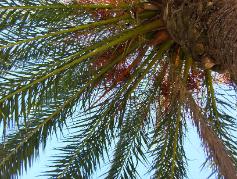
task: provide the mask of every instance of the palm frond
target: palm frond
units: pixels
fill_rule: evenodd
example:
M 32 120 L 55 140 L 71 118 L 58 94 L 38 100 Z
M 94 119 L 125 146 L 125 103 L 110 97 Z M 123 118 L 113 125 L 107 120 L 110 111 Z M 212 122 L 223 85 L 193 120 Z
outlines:
M 179 84 L 185 84 L 187 79 L 187 75 L 189 72 L 190 65 L 189 63 L 184 64 L 184 58 L 179 57 L 180 54 L 174 50 L 171 54 L 171 60 L 174 59 L 171 63 L 169 72 L 169 76 L 165 77 L 161 76 L 165 79 L 161 81 L 159 79 L 158 83 L 164 83 L 166 77 L 170 80 L 171 87 L 167 89 L 162 88 L 161 84 L 158 84 L 159 88 L 157 93 L 158 93 L 156 112 L 156 123 L 154 127 L 153 134 L 153 138 L 152 142 L 150 146 L 154 160 L 153 164 L 152 169 L 155 170 L 154 177 L 157 178 L 183 178 L 187 176 L 186 171 L 186 167 L 187 163 L 183 144 L 184 142 L 185 128 L 186 124 L 183 109 L 184 111 L 184 101 L 182 89 Z M 183 66 L 185 67 L 183 71 Z
M 99 156 L 103 158 L 103 152 L 107 151 L 108 146 L 107 142 L 111 143 L 110 139 L 114 136 L 115 130 L 117 128 L 124 123 L 123 118 L 126 108 L 127 100 L 128 102 L 129 97 L 136 88 L 136 87 L 150 70 L 153 65 L 160 59 L 162 55 L 165 51 L 171 44 L 169 43 L 165 45 L 157 55 L 148 58 L 154 58 L 153 60 L 149 61 L 144 60 L 143 64 L 137 68 L 134 72 L 128 79 L 121 89 L 114 89 L 118 91 L 113 91 L 112 96 L 108 95 L 106 99 L 98 104 L 95 108 L 89 107 L 93 109 L 93 111 L 89 113 L 89 117 L 84 119 L 82 116 L 78 118 L 78 122 L 73 122 L 73 129 L 80 130 L 74 135 L 66 140 L 70 142 L 70 144 L 62 149 L 63 152 L 61 156 L 62 159 L 55 161 L 57 168 L 52 171 L 52 177 L 67 177 L 75 175 L 85 177 L 92 173 L 96 166 L 100 161 Z M 118 111 L 114 109 L 114 106 L 120 106 L 121 109 Z M 138 73 L 141 73 L 141 76 L 136 77 Z M 80 142 L 79 144 L 77 140 L 81 138 Z M 91 143 L 95 145 L 94 147 L 91 147 Z M 124 96 L 124 98 L 120 97 Z M 83 151 L 84 153 L 80 153 Z
M 214 164 L 213 169 L 215 171 L 220 171 L 220 175 L 221 174 L 229 178 L 230 177 L 235 177 L 236 175 L 236 154 L 233 155 L 233 151 L 235 151 L 236 145 L 234 141 L 233 143 L 233 136 L 230 134 L 224 137 L 231 139 L 226 145 L 226 140 L 224 143 L 222 137 L 224 136 L 221 136 L 222 138 L 218 137 L 221 133 L 218 134 L 215 130 L 216 128 L 212 125 L 208 125 L 207 120 L 208 122 L 208 118 L 207 118 L 203 115 L 202 110 L 196 103 L 194 99 L 189 94 L 188 99 L 188 105 L 191 110 L 191 112 L 194 122 L 198 129 L 200 136 L 203 140 L 204 142 L 205 148 L 210 157 L 207 159 L 211 160 L 212 164 Z M 232 151 L 226 147 L 227 146 L 231 146 Z
M 67 129 L 71 131 L 63 140 L 65 145 L 57 150 L 57 154 L 45 175 L 54 178 L 90 178 L 97 169 L 110 160 L 106 178 L 136 178 L 141 177 L 136 167 L 142 165 L 150 167 L 154 177 L 159 178 L 176 178 L 180 179 L 186 177 L 187 161 L 183 144 L 186 131 L 186 120 L 192 119 L 204 144 L 204 148 L 208 154 L 207 161 L 220 176 L 230 177 L 236 175 L 237 155 L 236 131 L 235 108 L 233 103 L 236 92 L 231 84 L 221 85 L 215 82 L 215 73 L 205 70 L 186 53 L 179 45 L 172 41 L 163 21 L 161 6 L 156 2 L 145 2 L 135 1 L 131 4 L 120 1 L 112 3 L 102 4 L 84 1 L 80 4 L 73 1 L 67 5 L 54 0 L 45 1 L 41 0 L 19 0 L 15 1 L 3 0 L 0 4 L 0 122 L 3 129 L 3 138 L 0 144 L 0 176 L 6 178 L 17 178 L 39 155 L 39 147 L 45 148 L 48 138 L 54 133 Z M 147 157 L 150 153 L 153 160 L 152 167 Z
M 111 19 L 106 22 L 95 22 L 97 19 L 93 14 L 93 9 L 101 9 L 105 8 L 108 9 L 113 8 L 109 5 L 69 5 L 57 4 L 50 2 L 46 3 L 45 1 L 33 2 L 30 1 L 25 3 L 21 2 L 23 6 L 16 6 L 17 3 L 8 2 L 9 4 L 1 6 L 0 11 L 3 15 L 0 22 L 1 36 L 0 51 L 1 49 L 1 66 L 7 68 L 11 67 L 13 63 L 27 61 L 44 60 L 49 59 L 62 58 L 70 55 L 81 48 L 86 45 L 87 41 L 81 42 L 79 37 L 84 38 L 93 36 L 91 33 L 95 33 L 99 30 L 107 35 L 112 34 L 112 26 L 107 30 L 101 31 L 100 25 L 101 26 L 114 23 L 120 20 L 131 21 L 131 16 L 127 13 L 122 18 L 118 17 L 111 21 Z M 125 13 L 117 13 L 112 16 L 112 12 L 110 17 L 114 17 L 114 15 L 120 16 Z M 120 25 L 115 25 L 117 30 L 121 29 Z M 93 24 L 84 25 L 91 22 L 94 22 Z M 91 27 L 96 28 L 94 32 Z M 124 9 L 121 6 L 120 12 Z M 74 41 L 76 37 L 79 41 Z M 87 29 L 86 33 L 83 29 Z M 128 9 L 128 5 L 125 5 Z M 56 48 L 52 48 L 53 45 Z M 89 28 L 91 32 L 89 33 Z
M 154 26 L 160 26 L 160 22 L 158 21 L 145 25 L 147 26 L 138 27 L 135 29 L 129 30 L 118 36 L 120 37 L 115 37 L 111 38 L 116 40 L 109 41 L 105 46 L 98 47 L 94 49 L 93 49 L 87 53 L 76 59 L 70 60 L 68 63 L 67 61 L 62 63 L 54 64 L 53 69 L 49 70 L 47 69 L 39 72 L 39 75 L 34 75 L 34 77 L 30 76 L 31 83 L 27 80 L 23 80 L 20 85 L 18 82 L 16 86 L 12 86 L 12 79 L 10 82 L 11 87 L 7 88 L 11 90 L 9 91 L 5 91 L 5 94 L 3 94 L 1 99 L 0 100 L 1 105 L 3 109 L 9 109 L 10 101 L 15 101 L 14 104 L 17 103 L 21 93 L 24 93 L 25 96 L 27 92 L 28 92 L 35 88 L 40 88 L 39 85 L 46 85 L 48 89 L 50 87 L 46 84 L 51 82 L 57 75 L 62 75 L 63 72 L 70 70 L 77 65 L 81 64 L 84 61 L 90 58 L 102 53 L 112 47 L 129 39 L 130 38 L 145 32 L 150 29 L 154 28 Z M 15 112 L 15 110 L 11 111 L 3 111 L 3 114 L 0 116 L 6 116 L 6 112 L 8 115 Z M 6 123 L 6 119 L 4 122 Z M 31 108 L 33 107 L 28 107 Z
M 26 123 L 27 128 L 22 130 L 11 137 L 12 136 L 8 136 L 8 140 L 3 146 L 3 150 L 6 151 L 2 156 L 5 159 L 1 163 L 0 167 L 8 169 L 11 168 L 7 165 L 14 165 L 18 166 L 18 161 L 22 161 L 20 159 L 13 162 L 16 156 L 20 156 L 24 158 L 31 158 L 34 152 L 38 150 L 38 147 L 41 142 L 45 143 L 45 141 L 52 130 L 56 131 L 56 127 L 60 124 L 72 113 L 71 109 L 80 98 L 85 91 L 90 86 L 94 83 L 117 63 L 122 59 L 119 57 L 109 65 L 102 69 L 100 73 L 87 82 L 87 84 L 78 91 L 72 91 L 73 94 L 70 96 L 61 96 L 63 97 L 60 101 L 58 98 L 54 102 L 55 104 L 52 103 L 52 100 L 48 106 L 42 107 L 42 111 L 34 113 L 34 117 L 39 117 L 32 121 L 30 125 Z M 25 145 L 26 146 L 36 140 L 38 141 L 33 143 L 35 144 L 30 146 L 34 148 L 31 152 L 25 153 L 26 149 Z M 22 141 L 16 145 L 10 145 L 15 142 L 18 141 Z M 3 170 L 3 172 L 7 173 L 11 171 Z M 66 94 L 64 90 L 60 95 Z M 49 97 L 46 99 L 50 100 Z M 20 155 L 19 153 L 24 153 Z M 18 167 L 13 167 L 16 168 Z

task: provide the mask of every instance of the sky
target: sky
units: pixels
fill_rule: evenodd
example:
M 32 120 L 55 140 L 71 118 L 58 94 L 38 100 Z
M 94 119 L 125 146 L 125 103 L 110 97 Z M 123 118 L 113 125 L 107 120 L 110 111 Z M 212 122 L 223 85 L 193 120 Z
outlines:
M 201 167 L 206 158 L 202 147 L 201 146 L 201 142 L 195 129 L 192 125 L 190 121 L 188 123 L 188 131 L 185 142 L 185 149 L 188 160 L 188 178 L 186 179 L 206 179 L 212 173 L 210 169 Z M 62 143 L 54 136 L 49 139 L 48 140 L 48 144 L 43 152 L 41 148 L 40 150 L 40 157 L 38 157 L 31 168 L 19 178 L 22 179 L 44 179 L 48 178 L 45 176 L 41 176 L 43 171 L 47 171 L 49 168 L 45 165 L 49 164 L 49 160 L 53 158 L 50 157 L 55 154 L 56 150 L 54 150 L 54 148 L 62 146 Z M 109 166 L 102 166 L 102 169 L 94 174 L 92 178 L 93 179 L 103 179 L 104 177 L 100 175 L 102 175 L 108 167 Z M 137 169 L 142 173 L 146 173 L 147 169 L 141 166 Z M 141 175 L 142 179 L 149 179 L 151 175 L 147 174 L 148 175 Z M 215 179 L 214 175 L 209 179 Z M 62 136 L 58 136 L 59 139 L 64 137 Z
M 201 145 L 201 142 L 195 128 L 191 123 L 187 117 L 187 127 L 188 131 L 187 131 L 184 145 L 186 156 L 188 159 L 188 166 L 189 166 L 187 171 L 188 179 L 205 179 L 209 177 L 212 172 L 210 168 L 204 167 L 202 170 L 202 165 L 206 158 L 204 151 Z M 47 145 L 45 150 L 40 152 L 40 157 L 36 160 L 31 168 L 19 178 L 22 179 L 44 179 L 48 178 L 44 176 L 39 176 L 44 171 L 48 171 L 46 170 L 50 169 L 45 166 L 51 164 L 48 162 L 52 159 L 51 156 L 56 154 L 54 149 L 63 145 L 60 143 L 60 139 L 63 139 L 63 135 L 58 134 L 59 140 L 54 136 L 48 139 Z M 100 177 L 106 170 L 110 166 L 106 166 L 102 167 L 102 169 L 93 175 L 92 179 L 103 179 L 104 177 Z M 230 102 L 227 100 L 235 100 L 235 98 L 225 98 L 227 93 L 219 97 L 221 97 L 223 101 Z M 227 111 L 237 119 L 237 114 L 234 109 L 229 111 Z M 141 166 L 137 169 L 142 173 L 146 173 L 147 169 Z M 141 175 L 142 179 L 149 179 L 151 175 L 147 174 L 148 175 Z M 228 91 L 228 88 L 223 88 L 218 90 Z M 211 176 L 210 179 L 215 179 L 215 176 Z M 233 95 L 235 96 L 235 92 L 233 91 Z M 228 93 L 228 96 L 232 94 Z M 236 132 L 234 136 L 237 136 Z

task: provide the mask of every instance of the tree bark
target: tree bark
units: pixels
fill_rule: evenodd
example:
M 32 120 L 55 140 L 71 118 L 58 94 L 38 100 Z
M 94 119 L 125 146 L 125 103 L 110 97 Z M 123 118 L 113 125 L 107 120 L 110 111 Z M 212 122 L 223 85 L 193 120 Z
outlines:
M 164 0 L 163 4 L 165 8 L 163 13 L 164 21 L 170 34 L 174 40 L 178 43 L 192 56 L 194 60 L 201 63 L 208 59 L 211 64 L 208 68 L 212 67 L 213 70 L 222 71 L 228 71 L 235 80 L 237 79 L 237 31 L 237 0 L 168 0 Z
M 163 19 L 169 33 L 176 42 L 181 45 L 184 50 L 192 56 L 195 61 L 201 64 L 204 63 L 204 68 L 210 68 L 219 72 L 225 71 L 229 72 L 232 78 L 237 85 L 237 0 L 163 0 Z M 221 174 L 228 179 L 237 179 L 237 170 L 234 162 L 225 151 L 224 146 L 220 143 L 218 138 L 210 129 L 206 127 L 203 121 L 200 124 L 203 140 L 207 145 Z M 209 64 L 205 66 L 206 62 Z M 194 120 L 194 122 L 198 122 Z

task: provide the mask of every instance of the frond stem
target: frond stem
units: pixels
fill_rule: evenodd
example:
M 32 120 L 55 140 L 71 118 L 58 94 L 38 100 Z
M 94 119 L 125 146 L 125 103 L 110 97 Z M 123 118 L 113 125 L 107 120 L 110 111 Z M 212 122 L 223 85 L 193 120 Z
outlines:
M 17 42 L 11 43 L 7 45 L 3 46 L 0 46 L 0 50 L 1 49 L 12 47 L 18 45 L 20 45 L 24 43 L 27 43 L 38 40 L 45 38 L 51 37 L 67 33 L 69 33 L 81 30 L 95 28 L 99 26 L 102 26 L 115 23 L 116 22 L 122 20 L 134 20 L 131 16 L 130 14 L 128 14 L 121 16 L 112 18 L 105 20 L 100 21 L 82 25 L 75 27 L 63 30 L 60 30 L 56 32 L 46 33 L 48 34 L 37 36 L 32 38 L 21 40 Z M 154 13 L 148 12 L 150 13 L 144 13 L 139 15 L 139 18 L 149 17 Z
M 134 77 L 137 76 L 138 71 L 135 76 L 135 74 L 133 74 L 133 75 L 127 82 L 122 89 L 116 96 L 114 100 L 110 103 L 110 106 L 105 112 L 101 118 L 102 118 L 107 115 L 107 114 L 111 109 L 114 105 L 114 104 L 118 99 L 122 93 L 126 90 L 130 83 L 133 81 Z M 142 73 L 144 78 L 144 74 L 148 73 L 147 72 L 161 56 L 171 45 L 174 42 L 172 41 L 165 43 L 158 54 L 156 56 L 155 60 L 151 61 L 145 71 Z M 80 147 L 79 149 L 77 149 L 71 158 L 70 161 L 63 171 L 57 178 L 62 178 L 65 173 L 69 167 L 72 162 L 73 162 L 77 155 L 80 151 Z M 97 122 L 91 130 L 90 134 L 91 133 L 95 130 L 97 126 L 100 121 L 99 119 Z M 90 135 L 88 135 L 83 141 L 84 144 L 89 137 L 90 139 Z M 146 64 L 146 62 L 144 63 L 139 68 L 139 73 L 141 69 L 142 70 L 144 64 Z M 142 80 L 142 78 L 139 78 L 139 80 Z M 137 84 L 137 83 L 138 82 L 134 83 Z M 109 124 L 109 122 L 106 123 Z M 83 147 L 82 145 L 81 147 Z
M 74 4 L 70 5 L 56 4 L 45 5 L 27 6 L 2 6 L 1 5 L 0 10 L 36 10 L 53 9 L 70 9 L 68 8 L 77 9 L 91 10 L 102 9 L 130 9 L 132 6 L 130 4 L 122 3 L 117 4 L 119 5 L 107 4 L 97 3 L 95 4 Z
M 24 138 L 24 140 L 17 145 L 12 152 L 7 155 L 0 163 L 0 169 L 2 165 L 4 165 L 5 162 L 10 159 L 10 157 L 14 155 L 20 148 L 23 144 L 24 144 L 38 131 L 42 128 L 49 122 L 53 120 L 56 116 L 60 114 L 60 112 L 64 109 L 69 105 L 73 103 L 73 101 L 74 101 L 80 97 L 80 96 L 90 85 L 91 84 L 95 82 L 113 66 L 120 61 L 120 58 L 115 59 L 112 63 L 107 66 L 98 74 L 92 79 L 83 87 L 74 95 L 67 100 L 67 101 L 48 117 L 39 125 L 34 129 L 33 129 L 29 135 Z
M 209 94 L 210 93 L 212 105 L 213 110 L 215 118 L 218 120 L 218 112 L 215 96 L 215 91 L 213 85 L 212 79 L 211 72 L 210 70 L 205 70 L 206 81 L 208 90 Z
M 174 140 L 173 146 L 174 145 L 172 157 L 171 173 L 171 179 L 173 179 L 175 174 L 175 162 L 177 149 L 178 141 L 178 137 L 180 125 L 181 119 L 181 105 L 179 105 L 178 113 L 177 115 L 176 126 Z
M 87 59 L 102 53 L 110 48 L 127 40 L 131 38 L 140 34 L 142 34 L 157 28 L 163 25 L 164 24 L 160 21 L 162 20 L 155 20 L 151 22 L 150 23 L 139 26 L 136 28 L 129 30 L 118 35 L 117 38 L 110 42 L 109 42 L 103 46 L 97 48 L 75 60 L 69 63 L 65 64 L 61 66 L 44 76 L 42 76 L 30 83 L 20 88 L 0 99 L 0 104 L 4 102 L 6 100 L 21 92 L 26 90 L 34 85 L 35 85 L 57 74 L 61 73 L 66 70 L 78 64 Z

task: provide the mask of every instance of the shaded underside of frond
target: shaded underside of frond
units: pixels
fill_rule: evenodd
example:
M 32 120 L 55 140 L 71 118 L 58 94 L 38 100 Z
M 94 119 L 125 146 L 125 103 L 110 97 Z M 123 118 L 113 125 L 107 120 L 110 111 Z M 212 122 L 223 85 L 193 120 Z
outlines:
M 5 3 L 3 9 L 4 15 L 1 27 L 5 28 L 2 38 L 3 39 L 1 48 L 3 57 L 2 67 L 8 70 L 3 73 L 1 82 L 3 85 L 1 91 L 1 119 L 3 123 L 5 139 L 2 146 L 3 151 L 1 166 L 1 174 L 7 176 L 21 172 L 23 166 L 27 166 L 27 160 L 32 161 L 31 158 L 38 153 L 39 143 L 44 143 L 52 130 L 56 130 L 56 126 L 63 124 L 63 122 L 73 111 L 72 107 L 76 104 L 80 104 L 86 106 L 91 101 L 85 98 L 92 93 L 96 93 L 94 89 L 100 83 L 103 76 L 125 57 L 139 47 L 139 44 L 134 47 L 134 43 L 127 41 L 131 38 L 135 40 L 137 36 L 160 24 L 158 21 L 145 27 L 140 27 L 136 30 L 128 30 L 116 37 L 109 37 L 124 30 L 122 22 L 127 23 L 133 20 L 129 14 L 98 22 L 93 22 L 95 17 L 92 17 L 90 6 L 82 11 L 75 11 L 75 7 L 61 7 L 64 5 L 58 5 L 59 12 L 67 18 L 50 19 L 46 12 L 52 8 L 57 11 L 56 5 L 52 7 L 45 5 L 38 8 L 32 4 L 22 7 L 15 6 L 15 8 L 6 7 Z M 104 68 L 100 68 L 95 72 L 99 74 L 92 73 L 93 68 L 92 64 L 102 53 L 111 48 L 111 53 L 116 53 L 116 48 L 122 48 L 123 54 L 116 60 Z M 3 21 L 10 16 L 16 20 L 21 12 L 27 12 L 21 23 L 12 21 L 7 24 Z M 10 130 L 12 125 L 16 125 L 21 129 L 16 133 Z M 64 22 L 69 22 L 72 18 L 71 26 L 78 25 L 77 27 L 64 27 Z M 14 26 L 27 30 L 18 35 L 19 29 L 15 29 Z M 68 14 L 68 9 L 72 8 L 73 15 Z M 58 31 L 54 31 L 59 27 L 68 29 Z M 145 18 L 150 16 L 149 13 L 140 17 Z M 112 25 L 119 20 L 120 25 Z M 110 28 L 105 29 L 106 25 L 111 24 Z M 75 22 L 75 13 L 79 23 Z M 123 46 L 119 47 L 119 44 L 125 42 Z M 76 103 L 81 99 L 83 103 Z M 41 11 L 45 17 L 40 16 Z M 61 11 L 65 8 L 65 14 Z M 57 46 L 65 49 L 55 48 Z M 97 36 L 92 34 L 97 32 Z M 88 42 L 84 39 L 88 37 Z M 15 58 L 13 54 L 18 54 Z M 8 61 L 6 66 L 4 61 Z M 27 159 L 23 163 L 20 161 Z M 6 126 L 9 126 L 9 132 Z M 38 62 L 34 62 L 36 58 Z M 74 81 L 73 85 L 70 81 Z M 39 27 L 43 24 L 44 27 Z M 100 45 L 108 43 L 103 46 Z M 58 44 L 57 39 L 60 41 Z M 44 54 L 40 53 L 41 50 Z
M 40 145 L 46 146 L 48 137 L 60 131 L 64 133 L 65 128 L 73 132 L 64 137 L 64 146 L 59 149 L 48 171 L 45 175 L 54 178 L 90 178 L 96 170 L 100 168 L 103 162 L 110 161 L 109 168 L 104 175 L 108 178 L 139 178 L 138 166 L 143 165 L 151 168 L 155 178 L 176 178 L 180 179 L 186 177 L 187 163 L 183 143 L 186 131 L 186 118 L 192 117 L 214 165 L 222 175 L 227 175 L 226 170 L 232 167 L 232 174 L 236 159 L 236 144 L 234 135 L 227 133 L 235 130 L 236 124 L 235 118 L 227 114 L 226 109 L 233 111 L 234 107 L 220 96 L 213 81 L 213 75 L 207 70 L 202 69 L 181 49 L 179 45 L 170 40 L 158 10 L 150 11 L 142 9 L 142 3 L 135 3 L 131 5 L 125 3 L 111 4 L 99 4 L 87 3 L 66 5 L 55 1 L 33 1 L 29 0 L 11 1 L 5 0 L 0 3 L 0 121 L 3 128 L 3 139 L 0 145 L 0 177 L 14 178 L 22 174 L 39 154 Z M 223 168 L 218 161 L 217 148 L 231 158 L 227 162 L 231 167 Z M 222 146 L 213 147 L 212 141 L 207 139 L 205 132 L 206 127 L 214 139 L 218 139 Z M 199 113 L 205 113 L 204 118 L 198 121 Z M 147 159 L 149 155 L 153 160 L 152 166 Z

